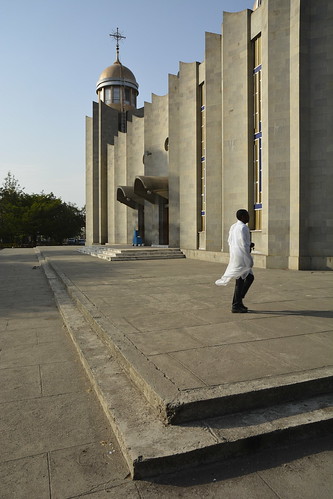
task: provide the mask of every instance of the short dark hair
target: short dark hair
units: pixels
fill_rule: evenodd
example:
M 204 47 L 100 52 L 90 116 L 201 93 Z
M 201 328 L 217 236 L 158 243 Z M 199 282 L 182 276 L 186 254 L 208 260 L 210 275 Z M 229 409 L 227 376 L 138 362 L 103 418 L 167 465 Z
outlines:
M 241 220 L 244 216 L 248 215 L 248 211 L 244 209 L 240 209 L 236 212 L 236 216 L 238 220 Z

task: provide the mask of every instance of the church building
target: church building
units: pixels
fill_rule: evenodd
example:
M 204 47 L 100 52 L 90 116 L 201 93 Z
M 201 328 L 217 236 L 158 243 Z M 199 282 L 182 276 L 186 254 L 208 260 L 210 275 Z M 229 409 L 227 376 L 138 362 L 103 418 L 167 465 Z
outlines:
M 238 208 L 249 210 L 251 236 L 255 246 L 254 258 L 255 266 L 263 268 L 316 269 L 333 269 L 333 2 L 328 0 L 256 0 L 253 9 L 234 13 L 224 12 L 221 34 L 205 33 L 205 56 L 203 62 L 179 63 L 179 73 L 168 77 L 168 92 L 165 96 L 152 95 L 151 103 L 146 101 L 143 108 L 137 109 L 138 83 L 132 71 L 122 64 L 119 57 L 119 31 L 113 35 L 117 41 L 116 61 L 101 73 L 97 83 L 97 102 L 93 103 L 92 117 L 86 117 L 86 245 L 132 245 L 133 231 L 138 230 L 145 246 L 158 245 L 181 248 L 187 257 L 228 263 L 228 233 Z

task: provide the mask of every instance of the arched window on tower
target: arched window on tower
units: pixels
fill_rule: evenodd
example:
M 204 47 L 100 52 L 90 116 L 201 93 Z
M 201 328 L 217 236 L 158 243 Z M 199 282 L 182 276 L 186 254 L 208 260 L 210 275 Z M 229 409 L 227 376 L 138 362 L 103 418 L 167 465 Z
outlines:
M 120 87 L 118 87 L 114 86 L 112 90 L 113 90 L 113 95 L 112 102 L 115 103 L 120 103 Z
M 130 105 L 131 101 L 131 89 L 129 88 L 125 88 L 125 96 L 124 103 L 128 105 Z
M 111 87 L 106 87 L 104 90 L 104 100 L 105 104 L 110 105 L 112 102 L 111 91 Z

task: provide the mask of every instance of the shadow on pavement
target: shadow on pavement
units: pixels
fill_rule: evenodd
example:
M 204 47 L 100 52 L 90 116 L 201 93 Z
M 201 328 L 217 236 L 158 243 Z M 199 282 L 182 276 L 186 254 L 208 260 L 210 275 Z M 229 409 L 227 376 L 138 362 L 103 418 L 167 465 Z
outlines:
M 259 315 L 272 315 L 277 316 L 275 315 L 296 316 L 316 317 L 327 318 L 333 318 L 333 310 L 327 310 L 322 311 L 318 310 L 270 310 L 255 310 L 249 309 L 248 313 Z
M 152 478 L 146 480 L 157 484 L 172 485 L 182 487 L 187 487 L 215 482 L 221 482 L 226 480 L 244 476 L 257 472 L 282 467 L 286 467 L 294 461 L 311 458 L 311 456 L 333 450 L 333 437 L 324 437 L 318 438 L 304 439 L 293 445 L 287 444 L 284 447 L 268 449 L 264 451 L 255 453 L 245 458 L 234 458 L 218 463 L 209 465 L 205 465 L 186 471 Z

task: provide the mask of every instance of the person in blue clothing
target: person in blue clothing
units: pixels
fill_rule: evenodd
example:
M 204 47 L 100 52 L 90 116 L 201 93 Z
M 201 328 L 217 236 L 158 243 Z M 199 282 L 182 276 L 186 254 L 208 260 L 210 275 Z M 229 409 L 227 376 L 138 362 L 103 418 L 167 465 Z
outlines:
M 232 278 L 236 279 L 233 299 L 232 304 L 232 313 L 244 313 L 248 312 L 248 308 L 243 304 L 243 300 L 254 280 L 254 277 L 252 269 L 253 265 L 253 259 L 251 255 L 251 250 L 254 246 L 250 239 L 250 232 L 247 224 L 249 221 L 249 215 L 248 211 L 244 209 L 239 209 L 236 214 L 237 222 L 232 225 L 229 232 L 228 240 L 230 255 L 229 263 L 225 272 L 222 277 L 214 283 L 219 286 L 224 286 L 228 284 Z

